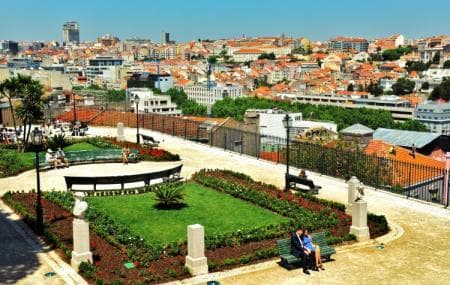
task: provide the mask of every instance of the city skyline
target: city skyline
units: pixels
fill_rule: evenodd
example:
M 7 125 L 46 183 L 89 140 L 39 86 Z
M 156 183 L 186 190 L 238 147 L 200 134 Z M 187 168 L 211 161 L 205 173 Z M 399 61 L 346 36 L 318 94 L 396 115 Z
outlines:
M 383 37 L 397 33 L 403 34 L 408 38 L 417 38 L 448 33 L 450 26 L 446 21 L 445 14 L 450 8 L 450 3 L 438 0 L 432 1 L 418 9 L 419 1 L 399 1 L 394 3 L 384 0 L 378 1 L 377 5 L 350 0 L 337 3 L 320 0 L 310 3 L 299 3 L 289 0 L 282 6 L 276 6 L 273 1 L 243 2 L 232 0 L 223 5 L 202 0 L 195 3 L 187 3 L 183 1 L 173 1 L 170 7 L 161 3 L 148 3 L 144 1 L 134 1 L 132 8 L 126 1 L 109 1 L 107 5 L 104 3 L 81 0 L 75 4 L 48 1 L 46 5 L 32 1 L 10 2 L 3 3 L 3 10 L 9 12 L 2 14 L 3 22 L 10 24 L 0 26 L 0 39 L 20 40 L 53 40 L 62 41 L 62 24 L 67 21 L 77 21 L 80 26 L 80 41 L 89 41 L 108 33 L 123 39 L 134 37 L 149 38 L 153 41 L 160 43 L 163 31 L 171 33 L 171 38 L 179 42 L 201 39 L 235 38 L 244 35 L 249 37 L 285 35 L 295 37 L 305 36 L 314 40 L 324 41 L 338 35 L 371 38 Z

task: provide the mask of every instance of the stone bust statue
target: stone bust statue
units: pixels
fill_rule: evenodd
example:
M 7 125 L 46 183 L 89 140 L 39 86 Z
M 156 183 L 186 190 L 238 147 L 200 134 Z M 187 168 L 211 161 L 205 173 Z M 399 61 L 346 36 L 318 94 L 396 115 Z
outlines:
M 86 201 L 84 201 L 84 193 L 78 192 L 77 192 L 74 194 L 75 202 L 73 210 L 73 214 L 78 218 L 82 219 L 84 218 L 84 214 L 88 207 L 88 205 Z

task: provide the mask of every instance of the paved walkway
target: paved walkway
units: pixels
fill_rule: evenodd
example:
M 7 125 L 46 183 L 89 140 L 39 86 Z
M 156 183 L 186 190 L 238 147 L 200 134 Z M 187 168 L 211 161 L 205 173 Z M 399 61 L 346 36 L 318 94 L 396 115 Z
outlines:
M 68 265 L 61 260 L 54 251 L 47 248 L 31 231 L 10 208 L 0 201 L 0 280 L 0 284 L 73 284 L 86 284 L 86 282 Z
M 319 273 L 313 272 L 311 276 L 304 276 L 299 269 L 288 271 L 277 265 L 276 260 L 223 273 L 215 274 L 205 277 L 178 282 L 187 284 L 198 283 L 217 278 L 223 284 L 384 284 L 448 284 L 450 277 L 450 226 L 450 211 L 437 207 L 398 197 L 379 191 L 367 190 L 365 199 L 368 203 L 369 211 L 386 216 L 393 229 L 391 234 L 376 241 L 339 247 L 334 262 L 326 263 L 327 270 Z M 187 177 L 201 168 L 225 168 L 247 173 L 255 179 L 283 187 L 285 166 L 262 161 L 187 141 L 147 130 L 141 131 L 162 141 L 161 146 L 170 151 L 181 155 L 183 165 L 182 176 Z M 311 173 L 307 173 L 323 188 L 319 196 L 345 203 L 347 198 L 346 184 L 340 180 Z M 28 189 L 33 186 L 34 172 L 30 170 L 19 177 L 0 180 L 0 189 Z M 60 180 L 65 170 L 72 174 L 78 169 L 71 167 L 64 170 L 53 170 L 43 174 L 43 189 L 66 187 Z M 100 128 L 92 127 L 90 134 L 116 136 L 115 128 Z M 108 175 L 104 165 L 95 165 L 89 172 L 101 175 Z M 135 129 L 124 129 L 128 140 L 135 141 Z M 385 248 L 381 250 L 375 248 L 376 243 L 385 243 Z M 110 165 L 114 168 L 123 167 L 118 165 Z M 144 165 L 140 163 L 135 166 L 140 168 Z

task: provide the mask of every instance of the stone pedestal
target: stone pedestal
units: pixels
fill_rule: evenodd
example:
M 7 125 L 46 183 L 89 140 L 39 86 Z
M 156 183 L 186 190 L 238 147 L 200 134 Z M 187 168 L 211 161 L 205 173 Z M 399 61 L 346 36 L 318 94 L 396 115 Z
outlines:
M 77 271 L 81 262 L 89 262 L 93 263 L 92 254 L 90 250 L 89 229 L 89 223 L 84 218 L 84 213 L 88 206 L 84 199 L 84 193 L 80 192 L 77 192 L 74 194 L 75 202 L 73 213 L 75 217 L 73 221 L 73 248 L 71 262 L 71 266 Z
M 350 228 L 350 233 L 355 235 L 357 239 L 357 241 L 365 241 L 370 239 L 369 230 L 368 226 L 367 225 L 367 202 L 360 200 L 362 201 L 357 201 L 353 203 L 352 210 L 352 225 Z
M 124 128 L 124 124 L 122 123 L 118 123 L 117 126 L 117 141 L 125 141 Z
M 197 224 L 189 225 L 187 230 L 188 232 L 188 254 L 186 257 L 186 264 L 185 264 L 189 271 L 191 275 L 196 276 L 196 275 L 207 274 L 208 272 L 207 258 L 205 257 L 204 252 L 205 247 L 204 244 L 204 226 Z
M 73 247 L 71 263 L 72 268 L 78 271 L 78 267 L 81 262 L 93 262 L 92 255 L 90 250 L 89 231 L 89 223 L 83 219 L 74 218 L 73 223 Z
M 360 181 L 354 176 L 352 176 L 350 180 L 348 182 L 348 200 L 345 211 L 347 214 L 351 215 L 352 211 L 352 207 L 354 200 L 355 202 L 356 196 L 357 187 L 360 183 Z

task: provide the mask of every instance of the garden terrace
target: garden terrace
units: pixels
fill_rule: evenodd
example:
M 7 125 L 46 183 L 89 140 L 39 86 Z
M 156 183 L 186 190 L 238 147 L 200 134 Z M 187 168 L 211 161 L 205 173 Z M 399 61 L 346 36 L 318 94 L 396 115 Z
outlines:
M 360 150 L 355 147 L 344 146 L 339 142 L 331 142 L 323 145 L 315 142 L 293 139 L 290 146 L 290 165 L 295 167 L 346 180 L 354 176 L 367 185 L 406 196 L 415 198 L 448 206 L 450 192 L 445 191 L 443 175 L 444 170 L 442 165 L 423 161 L 418 154 L 413 160 L 400 160 L 385 153 L 381 155 L 376 152 Z M 189 119 L 152 114 L 139 114 L 139 125 L 144 131 L 150 130 L 204 143 L 219 148 L 279 163 L 286 164 L 286 156 L 287 146 L 285 138 L 264 135 L 254 132 L 228 127 L 224 124 L 214 125 L 209 125 Z M 136 114 L 129 112 L 110 111 L 97 110 L 98 115 L 92 120 L 91 125 L 104 126 L 116 126 L 120 121 L 127 127 L 135 128 L 137 124 Z M 73 120 L 73 111 L 62 114 L 59 119 Z
M 350 218 L 342 211 L 343 205 L 306 196 L 286 195 L 274 186 L 254 181 L 245 175 L 228 171 L 208 171 L 204 170 L 194 175 L 195 182 L 181 184 L 185 192 L 185 204 L 173 209 L 160 208 L 153 199 L 157 191 L 167 185 L 156 185 L 146 189 L 152 192 L 130 195 L 116 195 L 113 191 L 102 197 L 87 197 L 90 206 L 86 215 L 92 225 L 91 239 L 95 242 L 93 246 L 95 266 L 82 273 L 91 280 L 100 279 L 110 282 L 114 280 L 161 281 L 187 277 L 183 267 L 186 250 L 186 227 L 190 224 L 200 223 L 205 226 L 206 253 L 211 271 L 221 270 L 277 256 L 276 243 L 277 238 L 285 238 L 299 223 L 314 230 L 326 230 L 329 243 L 338 243 L 355 238 L 348 234 Z M 70 217 L 65 217 L 73 205 L 73 199 L 70 193 L 50 192 L 45 195 L 46 205 L 64 212 L 47 215 L 46 220 L 51 230 L 54 226 L 51 236 L 58 246 L 64 249 L 71 248 L 70 239 L 63 229 L 52 224 L 57 223 L 69 223 Z M 33 216 L 33 194 L 7 194 L 5 199 L 11 205 L 20 210 L 29 209 L 22 215 Z M 379 234 L 388 230 L 382 217 L 377 220 L 371 219 L 371 230 Z M 123 262 L 136 262 L 138 269 L 123 270 Z

